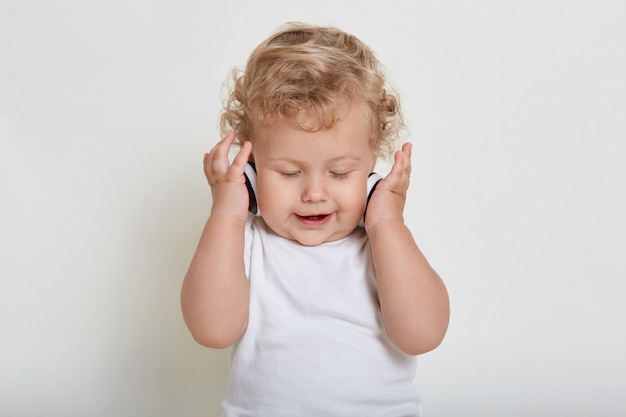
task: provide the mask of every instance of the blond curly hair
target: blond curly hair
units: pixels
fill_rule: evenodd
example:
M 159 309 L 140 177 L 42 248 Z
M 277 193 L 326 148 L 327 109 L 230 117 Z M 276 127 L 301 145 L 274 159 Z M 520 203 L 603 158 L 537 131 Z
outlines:
M 298 23 L 287 23 L 253 50 L 244 70 L 235 69 L 231 75 L 220 123 L 222 134 L 234 129 L 239 144 L 249 140 L 254 141 L 255 131 L 281 119 L 292 121 L 302 129 L 313 131 L 331 127 L 340 120 L 342 108 L 347 104 L 364 104 L 370 111 L 371 145 L 375 155 L 387 157 L 393 153 L 401 133 L 405 127 L 399 104 L 399 98 L 387 83 L 382 66 L 371 49 L 356 37 L 333 27 L 322 27 Z M 309 123 L 312 118 L 316 123 L 299 124 L 297 119 L 303 115 Z

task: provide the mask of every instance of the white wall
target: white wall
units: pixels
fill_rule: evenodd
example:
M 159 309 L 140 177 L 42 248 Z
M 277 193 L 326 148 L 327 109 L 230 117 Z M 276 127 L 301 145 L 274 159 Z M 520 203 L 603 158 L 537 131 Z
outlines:
M 626 6 L 621 1 L 383 1 L 253 2 L 49 1 L 0 2 L 0 416 L 217 416 L 227 373 L 226 353 L 197 347 L 183 326 L 178 301 L 180 283 L 210 205 L 209 192 L 201 173 L 201 156 L 216 141 L 220 85 L 231 66 L 243 64 L 251 48 L 287 19 L 334 24 L 358 35 L 376 49 L 402 94 L 415 148 L 413 186 L 406 217 L 419 228 L 451 293 L 453 315 L 448 337 L 440 348 L 420 358 L 417 382 L 428 417 L 622 416 L 626 411 L 625 313 L 626 157 Z

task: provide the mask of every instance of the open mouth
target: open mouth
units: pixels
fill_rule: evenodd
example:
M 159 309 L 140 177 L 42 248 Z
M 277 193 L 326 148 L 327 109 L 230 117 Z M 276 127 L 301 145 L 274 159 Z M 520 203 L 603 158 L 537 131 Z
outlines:
M 303 216 L 307 219 L 312 220 L 320 220 L 325 218 L 329 215 L 323 214 L 321 215 L 317 215 L 307 216 Z
M 319 224 L 323 223 L 330 218 L 330 214 L 318 214 L 316 215 L 311 215 L 305 216 L 297 215 L 298 219 L 302 222 L 312 224 Z

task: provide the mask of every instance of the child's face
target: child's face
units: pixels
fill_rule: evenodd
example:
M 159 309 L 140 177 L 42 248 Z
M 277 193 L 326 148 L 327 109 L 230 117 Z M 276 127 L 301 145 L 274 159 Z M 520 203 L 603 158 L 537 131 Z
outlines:
M 259 207 L 265 221 L 273 231 L 282 236 L 308 246 L 316 245 L 346 237 L 355 229 L 363 215 L 366 203 L 367 177 L 374 168 L 376 160 L 369 141 L 370 130 L 368 121 L 360 107 L 353 107 L 352 111 L 333 127 L 315 132 L 303 131 L 287 121 L 277 121 L 260 132 L 253 149 L 257 172 L 257 186 Z

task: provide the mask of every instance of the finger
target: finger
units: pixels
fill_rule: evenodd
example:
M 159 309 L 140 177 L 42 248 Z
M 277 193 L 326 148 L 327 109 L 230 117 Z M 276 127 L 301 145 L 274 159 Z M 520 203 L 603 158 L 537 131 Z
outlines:
M 407 176 L 407 178 L 410 178 L 410 174 L 412 169 L 411 159 L 412 153 L 412 144 L 408 142 L 402 146 L 402 150 L 404 155 L 404 169 L 405 173 Z
M 222 153 L 226 153 L 227 154 L 236 137 L 235 132 L 233 131 L 229 131 L 224 138 L 217 143 L 213 149 Z
M 394 156 L 394 166 L 397 170 L 394 172 L 404 179 L 409 179 L 412 167 L 411 163 L 412 145 L 407 142 L 401 148 Z
M 229 165 L 228 155 L 231 147 L 235 139 L 235 133 L 231 131 L 210 151 L 209 156 L 209 163 L 211 167 L 213 173 L 219 176 L 224 175 L 228 171 Z
M 207 180 L 209 183 L 209 185 L 212 185 L 211 182 L 212 173 L 211 166 L 208 162 L 210 159 L 210 155 L 209 153 L 205 153 L 203 159 L 203 171 Z
M 394 179 L 400 179 L 403 175 L 405 167 L 405 158 L 403 150 L 398 150 L 394 155 L 394 163 L 390 172 L 389 176 Z
M 204 154 L 203 161 L 203 168 L 205 176 L 212 187 L 215 181 L 216 172 L 221 173 L 226 172 L 229 166 L 228 159 L 228 152 L 235 138 L 235 134 L 231 131 L 210 150 L 209 152 Z
M 239 179 L 243 175 L 246 163 L 247 163 L 252 149 L 252 143 L 249 141 L 245 141 L 242 145 L 240 150 L 235 157 L 228 172 L 228 180 L 235 180 Z
M 405 193 L 410 185 L 411 163 L 412 145 L 407 142 L 394 154 L 394 163 L 390 172 L 386 179 L 386 185 L 389 190 L 399 193 Z

